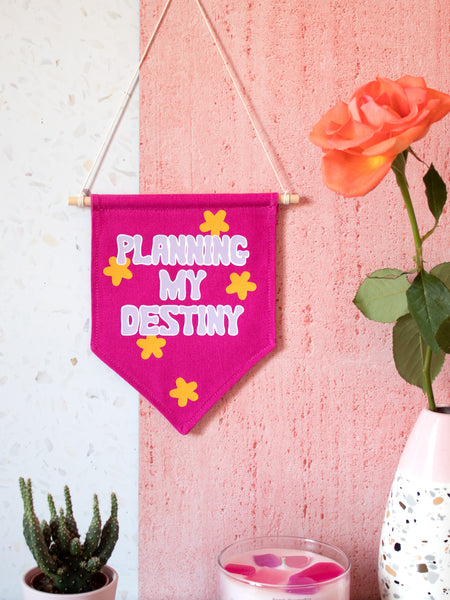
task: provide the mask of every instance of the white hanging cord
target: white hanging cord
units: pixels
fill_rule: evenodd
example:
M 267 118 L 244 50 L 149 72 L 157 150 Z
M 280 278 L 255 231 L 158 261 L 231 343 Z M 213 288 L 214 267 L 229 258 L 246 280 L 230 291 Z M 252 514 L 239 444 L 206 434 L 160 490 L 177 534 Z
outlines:
M 257 121 L 257 117 L 251 109 L 249 103 L 246 99 L 243 87 L 233 67 L 228 59 L 218 36 L 213 28 L 209 18 L 200 0 L 195 0 L 211 36 L 239 97 L 249 118 L 258 139 L 264 151 L 279 184 L 281 190 L 284 190 L 284 199 L 283 203 L 289 203 L 289 196 L 287 191 L 287 187 L 283 185 L 282 180 L 268 149 L 264 142 L 260 131 L 262 128 L 261 124 Z
M 109 146 L 115 134 L 139 79 L 139 75 L 140 69 L 147 55 L 157 33 L 167 11 L 172 0 L 167 0 L 165 5 L 144 51 L 141 57 L 138 65 L 131 79 L 123 100 L 113 119 L 102 145 L 83 184 L 82 189 L 78 197 L 78 206 L 83 206 L 85 197 L 90 195 L 90 188 L 94 182 Z
M 76 204 L 81 207 L 90 204 L 90 189 L 94 182 L 109 147 L 118 127 L 139 79 L 140 70 L 170 5 L 172 0 L 167 0 L 141 57 L 137 67 L 126 90 L 124 98 L 115 115 L 107 132 L 102 145 L 96 156 L 84 182 L 80 193 L 78 197 L 69 198 L 69 204 Z M 281 204 L 298 203 L 300 197 L 295 194 L 289 194 L 272 157 L 261 133 L 262 128 L 261 124 L 252 110 L 249 103 L 246 99 L 245 92 L 234 69 L 227 57 L 222 44 L 212 26 L 208 16 L 200 0 L 195 0 L 216 47 L 255 132 L 257 138 L 261 145 L 278 182 L 280 189 L 284 190 L 284 194 L 280 194 L 279 200 Z

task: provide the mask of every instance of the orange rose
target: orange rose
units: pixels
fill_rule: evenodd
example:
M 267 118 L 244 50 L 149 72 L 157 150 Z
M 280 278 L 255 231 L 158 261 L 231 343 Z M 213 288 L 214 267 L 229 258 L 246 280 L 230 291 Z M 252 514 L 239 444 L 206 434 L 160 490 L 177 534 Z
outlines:
M 340 102 L 325 114 L 310 133 L 310 140 L 324 151 L 322 162 L 322 171 L 324 182 L 329 188 L 346 196 L 363 196 L 375 187 L 388 172 L 395 157 L 426 134 L 431 124 L 443 118 L 450 110 L 450 96 L 427 87 L 423 77 L 404 76 L 395 81 L 385 78 L 378 78 L 355 91 L 348 104 Z

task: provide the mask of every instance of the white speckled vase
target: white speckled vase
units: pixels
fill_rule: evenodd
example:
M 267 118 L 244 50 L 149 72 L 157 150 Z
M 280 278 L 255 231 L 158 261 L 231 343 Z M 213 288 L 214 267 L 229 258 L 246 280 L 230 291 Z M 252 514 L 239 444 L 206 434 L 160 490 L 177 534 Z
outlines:
M 409 437 L 401 457 L 388 500 L 381 536 L 379 559 L 379 587 L 382 600 L 450 600 L 450 406 L 433 411 L 423 409 Z

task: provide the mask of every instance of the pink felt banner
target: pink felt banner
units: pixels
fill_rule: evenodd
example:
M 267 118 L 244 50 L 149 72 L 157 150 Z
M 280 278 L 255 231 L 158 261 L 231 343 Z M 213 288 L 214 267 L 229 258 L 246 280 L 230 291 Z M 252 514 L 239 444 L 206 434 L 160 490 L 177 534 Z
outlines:
M 93 195 L 91 199 L 92 225 L 92 327 L 91 345 L 93 352 L 152 403 L 181 434 L 186 434 L 210 408 L 234 383 L 275 346 L 275 246 L 278 194 L 204 194 L 200 195 Z

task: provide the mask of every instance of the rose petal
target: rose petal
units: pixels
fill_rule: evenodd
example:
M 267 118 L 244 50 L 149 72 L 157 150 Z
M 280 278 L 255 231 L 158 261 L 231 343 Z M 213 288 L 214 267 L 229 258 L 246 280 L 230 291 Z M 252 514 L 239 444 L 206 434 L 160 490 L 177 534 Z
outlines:
M 315 144 L 325 150 L 330 149 L 333 147 L 330 142 L 330 138 L 332 138 L 350 119 L 347 106 L 344 102 L 340 102 L 326 113 L 314 127 L 309 135 L 309 139 Z
M 388 172 L 395 157 L 387 158 L 381 155 L 373 157 L 361 155 L 354 155 L 336 150 L 328 152 L 322 159 L 322 173 L 325 185 L 334 191 L 338 192 L 344 196 L 351 197 L 362 196 L 366 194 L 379 184 Z

